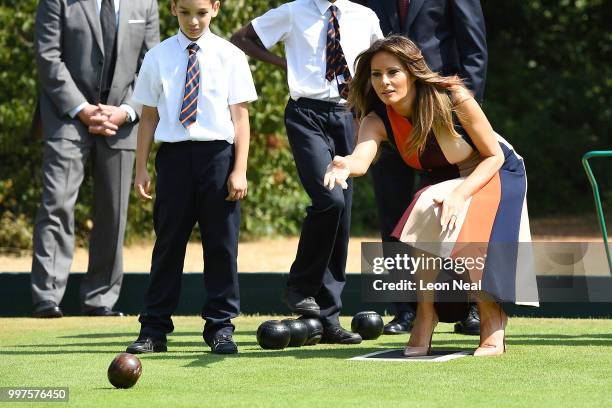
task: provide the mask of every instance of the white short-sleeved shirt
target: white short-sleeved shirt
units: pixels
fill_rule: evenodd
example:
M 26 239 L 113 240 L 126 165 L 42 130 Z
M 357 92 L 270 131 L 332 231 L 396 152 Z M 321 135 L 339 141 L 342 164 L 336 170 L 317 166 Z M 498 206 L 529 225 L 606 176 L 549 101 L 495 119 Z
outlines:
M 326 0 L 297 0 L 279 6 L 254 19 L 251 23 L 255 31 L 265 47 L 270 48 L 280 41 L 284 42 L 288 71 L 288 83 L 292 99 L 296 100 L 302 97 L 325 100 L 339 98 L 336 81 L 327 81 L 325 77 L 327 31 L 330 14 L 329 7 L 333 4 Z M 338 9 L 337 16 L 340 29 L 341 43 L 350 72 L 354 76 L 354 63 L 358 54 L 368 48 L 373 42 L 384 37 L 381 31 L 378 18 L 371 9 L 347 0 L 337 0 L 334 4 Z
M 157 107 L 160 119 L 155 132 L 155 141 L 160 142 L 201 141 L 224 140 L 233 144 L 235 132 L 229 109 L 230 105 L 256 100 L 257 96 L 249 65 L 245 54 L 231 43 L 219 37 L 208 30 L 196 42 L 200 48 L 197 53 L 200 70 L 200 85 L 198 97 L 196 121 L 187 129 L 180 123 L 179 118 L 183 97 L 188 59 L 188 47 L 192 42 L 179 30 L 178 34 L 165 40 L 147 52 L 141 67 L 132 98 L 143 105 Z

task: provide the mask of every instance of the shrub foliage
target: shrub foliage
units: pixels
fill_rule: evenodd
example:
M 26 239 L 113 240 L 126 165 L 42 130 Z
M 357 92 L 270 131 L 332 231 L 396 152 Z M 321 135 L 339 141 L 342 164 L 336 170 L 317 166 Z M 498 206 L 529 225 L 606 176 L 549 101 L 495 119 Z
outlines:
M 561 215 L 592 210 L 591 192 L 580 164 L 580 155 L 589 150 L 611 149 L 610 126 L 612 115 L 612 34 L 608 29 L 612 11 L 607 0 L 526 0 L 519 2 L 483 2 L 490 58 L 484 108 L 494 126 L 525 158 L 529 176 L 529 207 L 532 215 Z M 37 0 L 2 0 L 0 6 L 0 246 L 4 251 L 29 248 L 33 220 L 40 199 L 42 150 L 43 142 L 30 134 L 31 120 L 37 97 L 37 83 L 33 52 L 33 26 Z M 249 195 L 242 205 L 242 237 L 298 233 L 308 202 L 299 182 L 284 131 L 283 112 L 288 93 L 285 74 L 274 67 L 251 61 L 259 99 L 250 106 L 252 137 L 249 164 Z M 225 0 L 218 18 L 214 20 L 212 31 L 226 38 L 252 18 L 281 3 L 277 0 Z M 370 181 L 367 177 L 356 182 L 353 228 L 355 232 L 374 232 L 377 226 L 375 206 Z M 152 235 L 152 206 L 132 198 L 129 211 L 128 240 Z M 76 212 L 77 232 L 82 239 L 91 227 L 91 181 L 88 177 L 81 190 Z M 169 1 L 159 2 L 162 39 L 177 33 L 177 25 L 169 10 Z M 612 166 L 603 159 L 595 165 L 608 209 L 612 199 L 607 187 L 611 182 Z

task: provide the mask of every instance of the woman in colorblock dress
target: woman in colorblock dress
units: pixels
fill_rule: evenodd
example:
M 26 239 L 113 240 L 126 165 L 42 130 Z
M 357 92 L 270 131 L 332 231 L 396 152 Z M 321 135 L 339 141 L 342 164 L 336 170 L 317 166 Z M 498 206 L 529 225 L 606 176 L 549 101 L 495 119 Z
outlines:
M 531 250 L 528 244 L 531 240 L 526 205 L 526 175 L 523 160 L 506 140 L 495 133 L 479 105 L 457 77 L 442 77 L 431 71 L 414 43 L 402 36 L 391 36 L 375 43 L 358 57 L 355 77 L 350 84 L 349 102 L 360 120 L 359 139 L 354 152 L 348 156 L 334 158 L 326 173 L 324 183 L 331 189 L 336 185 L 345 186 L 347 177 L 364 175 L 376 156 L 380 143 L 387 142 L 396 147 L 408 166 L 424 171 L 423 184 L 397 225 L 393 234 L 397 239 L 430 254 L 446 258 L 485 255 L 484 267 L 469 269 L 469 277 L 472 282 L 480 282 L 481 290 L 474 293 L 481 315 L 480 345 L 474 352 L 475 356 L 499 355 L 505 351 L 505 329 L 508 319 L 499 303 L 504 302 L 538 306 L 538 296 Z M 420 296 L 417 306 L 417 317 L 404 353 L 407 357 L 430 354 L 432 333 L 439 319 L 433 301 Z

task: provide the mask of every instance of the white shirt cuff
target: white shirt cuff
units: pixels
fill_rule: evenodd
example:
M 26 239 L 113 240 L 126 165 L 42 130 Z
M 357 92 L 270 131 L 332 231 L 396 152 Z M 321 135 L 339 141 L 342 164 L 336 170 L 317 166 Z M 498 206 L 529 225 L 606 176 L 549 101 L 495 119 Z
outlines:
M 123 104 L 119 106 L 119 107 L 126 111 L 130 117 L 132 123 L 133 122 L 137 119 L 137 117 L 135 110 L 129 105 L 127 104 Z
M 88 104 L 87 102 L 83 102 L 74 108 L 69 111 L 68 114 L 70 117 L 74 119 L 83 108 Z

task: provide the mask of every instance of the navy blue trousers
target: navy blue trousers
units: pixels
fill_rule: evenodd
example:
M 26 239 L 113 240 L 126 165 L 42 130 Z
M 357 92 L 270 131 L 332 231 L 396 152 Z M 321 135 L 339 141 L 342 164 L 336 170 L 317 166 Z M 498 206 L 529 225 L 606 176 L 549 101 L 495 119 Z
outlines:
M 301 98 L 297 101 L 290 100 L 285 109 L 285 121 L 287 133 L 301 183 L 311 200 L 302 227 L 296 258 L 291 267 L 287 286 L 306 296 L 313 296 L 321 309 L 321 320 L 324 325 L 337 325 L 341 306 L 341 294 L 346 281 L 345 270 L 348 250 L 352 197 L 352 180 L 348 181 L 349 187 L 345 190 L 337 186 L 331 191 L 323 185 L 325 170 L 335 155 L 345 156 L 353 152 L 355 141 L 355 126 L 352 113 L 343 106 L 327 102 Z
M 153 252 L 149 286 L 146 293 L 144 309 L 139 319 L 141 326 L 141 336 L 163 338 L 174 329 L 171 317 L 177 306 L 180 293 L 186 246 L 195 224 L 199 225 L 204 255 L 204 285 L 207 296 L 201 314 L 206 321 L 203 334 L 205 340 L 210 340 L 217 331 L 233 332 L 234 327 L 230 320 L 238 315 L 240 306 L 237 267 L 237 252 L 240 221 L 239 202 L 224 201 L 228 194 L 226 183 L 234 163 L 234 146 L 224 141 L 189 142 L 163 143 L 158 151 L 155 163 L 157 175 L 154 210 L 154 228 L 157 237 Z

